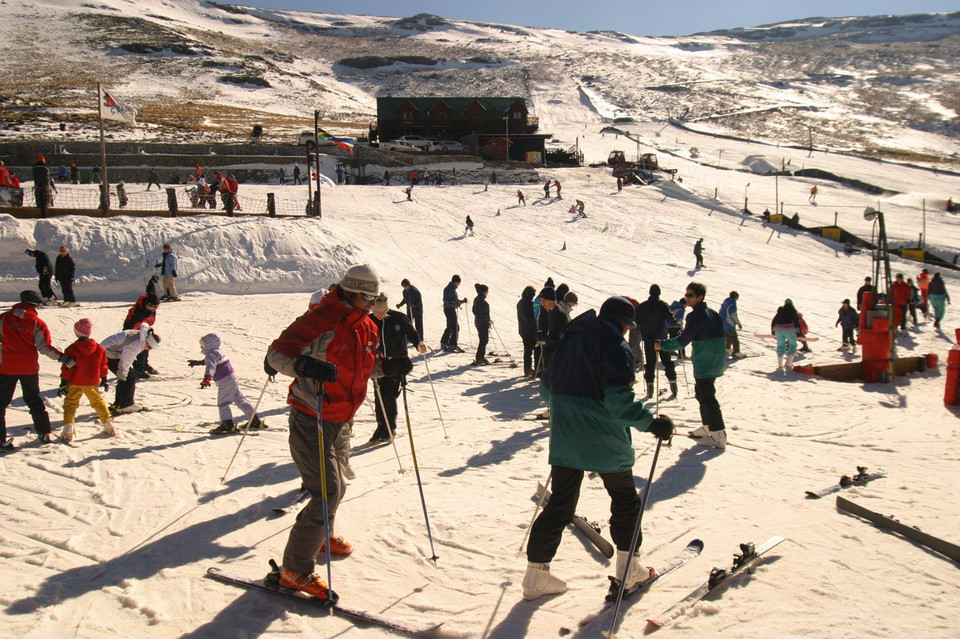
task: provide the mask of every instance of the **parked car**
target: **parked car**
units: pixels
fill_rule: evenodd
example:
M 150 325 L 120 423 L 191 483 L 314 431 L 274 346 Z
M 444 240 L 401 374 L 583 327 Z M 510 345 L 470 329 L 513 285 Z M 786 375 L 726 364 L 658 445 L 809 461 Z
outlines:
M 409 152 L 420 152 L 422 149 L 406 141 L 400 140 L 393 140 L 380 143 L 380 148 L 387 150 Z
M 432 141 L 428 149 L 429 151 L 438 151 L 459 153 L 468 152 L 471 150 L 466 146 L 458 142 L 450 140 L 444 140 L 442 141 Z
M 418 135 L 404 135 L 397 139 L 400 141 L 406 142 L 422 150 L 426 150 L 432 141 Z

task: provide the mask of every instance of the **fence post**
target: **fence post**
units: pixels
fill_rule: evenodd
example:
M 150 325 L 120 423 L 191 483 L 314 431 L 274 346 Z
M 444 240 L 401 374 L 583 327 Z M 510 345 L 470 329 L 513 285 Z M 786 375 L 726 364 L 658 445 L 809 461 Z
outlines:
M 166 187 L 168 209 L 171 217 L 177 217 L 178 210 L 178 206 L 175 188 Z
M 275 197 L 274 193 L 267 193 L 267 207 L 268 215 L 272 217 L 276 216 L 276 212 Z

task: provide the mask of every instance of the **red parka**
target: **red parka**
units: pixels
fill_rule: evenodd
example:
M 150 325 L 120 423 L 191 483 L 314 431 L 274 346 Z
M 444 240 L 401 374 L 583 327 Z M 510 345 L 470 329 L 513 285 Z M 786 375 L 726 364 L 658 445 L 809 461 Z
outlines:
M 102 378 L 106 377 L 108 373 L 107 357 L 105 349 L 93 339 L 79 339 L 66 349 L 64 354 L 73 359 L 77 363 L 73 369 L 69 369 L 65 366 L 61 367 L 61 378 L 74 385 L 83 386 L 97 386 Z
M 27 303 L 17 303 L 9 311 L 0 315 L 0 375 L 33 375 L 39 373 L 39 354 L 42 353 L 52 359 L 58 359 L 62 353 L 52 346 L 50 333 L 48 327 L 39 317 L 35 306 Z

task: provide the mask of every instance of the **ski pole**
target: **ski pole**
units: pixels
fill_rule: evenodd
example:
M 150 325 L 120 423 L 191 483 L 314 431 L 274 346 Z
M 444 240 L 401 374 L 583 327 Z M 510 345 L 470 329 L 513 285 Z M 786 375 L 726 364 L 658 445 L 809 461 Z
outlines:
M 514 359 L 510 354 L 506 348 L 505 344 L 496 328 L 495 324 L 491 323 L 491 327 L 493 327 L 496 335 L 501 344 L 501 346 L 506 356 L 510 361 L 513 366 L 516 366 L 516 363 Z
M 547 492 L 549 489 L 552 477 L 552 465 L 544 484 L 544 490 L 540 495 L 535 506 L 535 509 L 516 556 L 518 558 L 523 551 L 535 520 L 540 509 L 545 501 Z
M 437 396 L 430 372 L 426 353 L 422 354 L 428 378 L 438 411 L 439 416 L 444 434 L 444 438 L 447 439 L 448 437 Z
M 618 624 L 622 602 L 625 591 L 626 575 L 636 555 L 637 546 L 640 534 L 643 515 L 647 507 L 654 474 L 663 441 L 658 438 L 649 476 L 645 487 L 640 510 L 633 533 L 624 575 L 618 575 L 621 579 L 609 632 L 604 633 L 605 637 L 613 638 Z
M 329 522 L 326 471 L 326 465 L 324 445 L 322 411 L 322 404 L 324 392 L 323 383 L 321 381 L 317 402 L 317 418 L 318 444 L 320 464 L 321 492 L 323 511 L 325 542 L 325 556 L 327 568 L 327 582 L 330 600 L 335 601 L 335 595 L 332 588 L 331 547 L 331 535 Z
M 257 415 L 257 411 L 267 386 L 272 379 L 268 376 L 260 393 L 251 416 L 248 420 L 243 430 L 243 433 L 234 453 L 227 466 L 221 479 L 221 485 L 223 484 L 230 469 L 238 453 L 254 417 Z
M 406 375 L 401 380 L 404 409 L 407 429 L 410 442 L 411 452 L 413 464 L 417 480 L 419 492 L 423 509 L 428 537 L 430 543 L 432 555 L 430 559 L 435 565 L 438 558 L 435 552 L 433 539 L 430 527 L 427 509 L 424 496 L 422 483 L 419 471 L 408 407 L 406 388 Z
M 473 347 L 472 335 L 470 329 L 470 323 L 468 320 L 469 317 L 466 309 L 462 309 L 464 310 L 465 322 L 466 328 L 467 326 L 468 340 L 472 350 Z
M 679 358 L 681 365 L 681 369 L 684 377 L 685 387 L 687 393 L 689 396 L 690 392 L 689 385 L 685 365 L 684 358 Z
M 399 471 L 401 474 L 405 472 L 401 462 L 399 456 L 394 435 L 390 426 L 387 413 L 378 381 L 376 378 L 373 378 L 374 390 L 380 406 L 384 421 L 386 425 L 389 437 L 399 465 Z

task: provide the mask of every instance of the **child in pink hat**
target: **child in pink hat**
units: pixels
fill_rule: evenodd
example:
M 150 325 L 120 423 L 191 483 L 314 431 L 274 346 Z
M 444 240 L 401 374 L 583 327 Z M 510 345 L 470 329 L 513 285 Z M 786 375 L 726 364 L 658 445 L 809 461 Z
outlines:
M 108 389 L 106 378 L 108 371 L 106 350 L 92 338 L 92 321 L 85 317 L 74 324 L 74 332 L 78 339 L 65 350 L 66 355 L 77 363 L 73 368 L 61 367 L 61 382 L 57 396 L 65 396 L 63 426 L 59 438 L 68 443 L 73 440 L 75 416 L 81 397 L 85 395 L 98 415 L 105 434 L 113 436 L 115 432 L 109 409 L 98 388 Z

